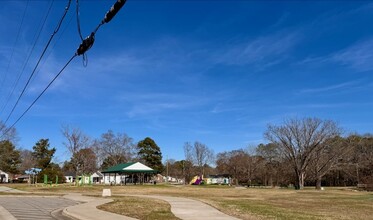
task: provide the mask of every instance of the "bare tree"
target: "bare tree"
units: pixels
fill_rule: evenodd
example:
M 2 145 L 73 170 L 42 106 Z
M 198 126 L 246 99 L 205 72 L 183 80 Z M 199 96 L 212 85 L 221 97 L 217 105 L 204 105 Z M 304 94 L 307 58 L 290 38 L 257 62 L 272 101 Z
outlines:
M 240 150 L 234 150 L 232 151 L 219 153 L 217 156 L 216 165 L 217 165 L 216 169 L 221 173 L 223 174 L 227 174 L 231 175 L 236 185 L 243 182 L 247 181 L 247 169 L 246 164 L 250 156 L 242 149 L 238 149 Z
M 351 153 L 345 154 L 341 163 L 339 163 L 340 168 L 349 176 L 353 178 L 354 182 L 360 184 L 373 184 L 373 135 L 368 134 L 364 135 L 352 134 L 345 139 L 350 147 Z
M 236 185 L 241 184 L 248 184 L 249 186 L 254 183 L 256 184 L 260 184 L 259 172 L 264 160 L 262 157 L 249 154 L 247 150 L 241 149 L 236 150 L 231 150 L 233 151 L 219 153 L 217 156 L 216 165 L 217 165 L 216 169 L 223 174 L 228 174 L 232 176 L 233 180 Z
M 76 127 L 72 128 L 67 125 L 62 125 L 61 131 L 64 137 L 66 138 L 66 142 L 63 142 L 63 143 L 71 155 L 72 156 L 76 153 L 82 149 L 91 147 L 91 139 L 80 130 L 81 129 Z
M 214 154 L 213 156 L 213 151 L 206 146 L 206 145 L 199 142 L 195 142 L 194 145 L 195 157 L 195 161 L 200 170 L 200 172 L 203 176 L 205 174 L 204 165 L 212 162 L 213 160 Z
M 369 134 L 362 136 L 362 139 L 361 144 L 356 146 L 356 150 L 360 156 L 359 161 L 360 159 L 359 167 L 358 167 L 360 175 L 358 181 L 361 181 L 363 183 L 370 184 L 370 190 L 373 190 L 373 135 Z
M 184 145 L 183 150 L 184 148 L 184 152 L 185 160 L 188 161 L 193 162 L 193 155 L 192 150 L 193 152 L 193 147 L 191 143 L 190 142 L 186 142 Z
M 193 171 L 193 162 L 192 149 L 192 145 L 188 142 L 186 142 L 183 147 L 184 150 L 185 160 L 180 161 L 179 166 L 182 170 L 182 173 L 184 178 L 184 182 L 185 184 L 191 180 Z
M 265 170 L 265 175 L 264 173 L 265 179 L 264 184 L 267 185 L 267 183 L 272 186 L 274 186 L 278 184 L 278 180 L 277 175 L 278 171 L 277 169 L 280 161 L 280 157 L 278 151 L 278 149 L 276 145 L 272 143 L 270 143 L 265 145 L 263 144 L 259 144 L 256 149 L 256 153 L 260 156 L 264 158 L 265 162 L 264 168 Z M 274 182 L 274 178 L 275 180 L 277 182 Z
M 71 155 L 72 160 L 71 161 L 71 165 L 76 174 L 83 174 L 84 171 L 80 169 L 80 161 L 76 159 L 79 156 L 77 155 L 81 150 L 90 148 L 92 143 L 90 138 L 86 135 L 78 128 L 77 127 L 71 128 L 71 127 L 67 125 L 63 125 L 61 129 L 62 135 L 66 138 L 66 142 L 63 142 L 63 143 Z
M 96 155 L 92 149 L 90 148 L 85 148 L 81 149 L 77 152 L 74 155 L 71 159 L 71 164 L 72 164 L 76 166 L 74 171 L 75 171 L 79 174 L 91 174 L 95 172 L 97 168 L 96 164 Z
M 21 173 L 24 173 L 25 171 L 35 167 L 36 163 L 32 154 L 32 151 L 30 150 L 24 149 L 20 151 L 21 163 L 19 169 Z
M 316 118 L 304 118 L 302 119 L 293 119 L 285 120 L 284 125 L 278 126 L 272 125 L 268 125 L 267 130 L 264 135 L 266 139 L 277 145 L 285 157 L 291 161 L 296 177 L 296 187 L 299 189 L 303 189 L 306 176 L 306 172 L 314 158 L 315 152 L 327 146 L 323 143 L 328 140 L 340 135 L 341 134 L 341 130 L 334 121 L 327 120 L 323 120 Z
M 338 161 L 341 159 L 344 154 L 352 150 L 347 140 L 337 136 L 324 142 L 321 147 L 317 148 L 313 153 L 313 158 L 310 162 L 310 168 L 309 170 L 316 182 L 316 189 L 321 190 L 321 185 L 322 178 L 333 168 L 338 165 Z
M 196 141 L 193 146 L 188 142 L 186 142 L 184 146 L 184 150 L 185 156 L 187 161 L 192 161 L 198 168 L 201 175 L 204 175 L 204 169 L 205 165 L 213 162 L 214 160 L 214 155 L 213 150 L 207 147 L 206 145 Z
M 14 144 L 16 144 L 17 143 L 19 138 L 18 138 L 16 130 L 13 126 L 12 128 L 6 126 L 1 120 L 0 123 L 0 141 L 8 140 Z
M 99 161 L 102 162 L 106 161 L 105 166 L 114 165 L 132 160 L 136 152 L 135 146 L 133 143 L 133 139 L 128 136 L 124 133 L 120 133 L 114 134 L 112 130 L 109 131 L 101 135 L 101 138 L 94 141 L 94 149 Z M 107 161 L 108 158 L 111 161 Z

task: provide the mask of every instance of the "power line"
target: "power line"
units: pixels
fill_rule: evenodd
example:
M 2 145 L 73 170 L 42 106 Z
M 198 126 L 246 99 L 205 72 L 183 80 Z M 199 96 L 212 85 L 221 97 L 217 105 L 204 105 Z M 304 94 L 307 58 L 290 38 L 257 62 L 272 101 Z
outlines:
M 34 38 L 35 40 L 31 49 L 29 53 L 21 71 L 18 75 L 18 76 L 14 84 L 13 83 L 13 88 L 2 108 L 0 112 L 0 116 L 1 115 L 9 103 L 10 100 L 18 84 L 20 79 L 23 74 L 26 67 L 37 43 L 39 39 L 39 38 L 49 16 L 51 9 L 53 5 L 53 1 L 52 1 L 45 16 L 44 21 L 43 19 L 41 25 L 39 24 L 40 27 L 38 32 L 35 34 Z M 36 39 L 35 37 L 36 35 Z
M 1 138 L 7 134 L 22 118 L 33 106 L 46 91 L 52 84 L 60 75 L 71 62 L 74 58 L 78 56 L 83 55 L 93 46 L 95 33 L 98 31 L 99 27 L 106 23 L 108 23 L 116 14 L 124 4 L 125 4 L 126 0 L 118 0 L 105 15 L 104 19 L 101 22 L 91 34 L 85 39 L 82 42 L 75 53 L 68 61 L 58 73 L 52 80 L 39 95 L 29 106 L 21 115 L 3 134 L 0 138 Z
M 80 26 L 80 15 L 79 4 L 79 0 L 76 0 L 76 13 L 77 23 L 78 33 L 82 41 L 83 41 L 83 39 Z
M 38 96 L 29 106 L 21 115 L 4 133 L 5 134 L 17 124 L 22 118 L 33 106 L 46 91 L 52 84 L 60 75 L 64 70 L 77 55 L 78 54 L 74 54 L 69 60 L 58 73 L 52 80 L 44 89 Z
M 13 113 L 15 109 L 23 95 L 33 76 L 40 62 L 49 46 L 53 38 L 60 28 L 63 21 L 69 9 L 71 2 L 71 0 L 69 0 L 64 12 L 64 13 L 59 22 L 57 25 L 57 26 L 46 45 L 41 55 L 38 60 L 38 61 L 33 70 L 29 78 L 17 100 L 12 109 L 5 122 L 5 125 Z
M 116 15 L 126 2 L 128 0 L 117 0 L 107 13 L 105 15 L 103 20 L 101 21 L 90 35 L 84 39 L 77 50 L 77 55 L 84 55 L 86 51 L 90 49 L 93 45 L 96 33 L 103 24 L 110 22 L 115 15 Z
M 77 27 L 79 36 L 82 42 L 83 41 L 84 41 L 81 31 L 80 18 L 80 12 L 79 8 L 80 8 L 79 0 L 76 0 L 76 11 Z M 88 64 L 88 59 L 87 54 L 84 53 L 83 56 L 83 65 L 85 68 Z
M 2 81 L 0 87 L 0 95 L 4 87 L 4 84 L 6 80 L 9 70 L 11 62 L 12 62 L 15 49 L 16 46 L 18 42 L 20 33 L 21 31 L 25 16 L 28 7 L 29 1 L 30 0 L 28 0 L 25 7 L 22 17 L 21 22 L 18 29 L 15 42 L 14 43 L 10 58 Z

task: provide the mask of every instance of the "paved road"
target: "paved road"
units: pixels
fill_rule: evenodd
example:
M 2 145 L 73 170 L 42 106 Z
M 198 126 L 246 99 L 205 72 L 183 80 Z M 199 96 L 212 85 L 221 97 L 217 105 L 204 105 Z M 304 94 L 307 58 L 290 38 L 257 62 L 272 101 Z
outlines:
M 17 196 L 0 196 L 0 206 L 4 207 L 4 208 L 18 220 L 35 220 L 33 219 L 43 220 L 66 219 L 57 213 L 52 216 L 52 212 L 58 209 L 60 209 L 77 204 L 77 202 L 62 198 L 58 197 L 39 197 Z

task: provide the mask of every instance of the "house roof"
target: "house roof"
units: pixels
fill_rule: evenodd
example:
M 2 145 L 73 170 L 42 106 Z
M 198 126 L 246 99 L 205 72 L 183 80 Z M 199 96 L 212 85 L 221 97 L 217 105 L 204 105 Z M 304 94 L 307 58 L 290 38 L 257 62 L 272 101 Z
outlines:
M 76 175 L 76 173 L 72 171 L 66 171 L 68 172 L 64 172 L 64 173 L 65 178 L 67 176 L 71 176 L 75 177 Z
M 103 177 L 103 174 L 99 171 L 97 171 L 90 176 L 92 177 Z
M 106 170 L 102 171 L 102 173 L 156 173 L 157 171 L 139 162 L 131 162 L 133 163 L 129 163 L 119 164 L 115 166 L 111 167 Z
M 208 175 L 207 178 L 228 178 L 232 176 L 228 174 L 216 174 L 214 175 Z

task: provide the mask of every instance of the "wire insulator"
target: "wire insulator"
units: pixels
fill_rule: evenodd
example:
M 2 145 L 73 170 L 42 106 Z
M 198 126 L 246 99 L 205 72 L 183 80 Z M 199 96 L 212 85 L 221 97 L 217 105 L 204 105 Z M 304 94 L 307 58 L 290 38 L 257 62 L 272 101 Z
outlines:
M 126 0 L 117 0 L 117 1 L 106 14 L 104 19 L 103 22 L 107 23 L 111 21 L 112 19 L 117 13 L 126 2 Z
M 93 46 L 94 41 L 94 37 L 95 35 L 93 31 L 87 38 L 82 41 L 84 42 L 82 42 L 77 50 L 76 54 L 80 56 L 81 55 L 85 53 L 87 51 Z

